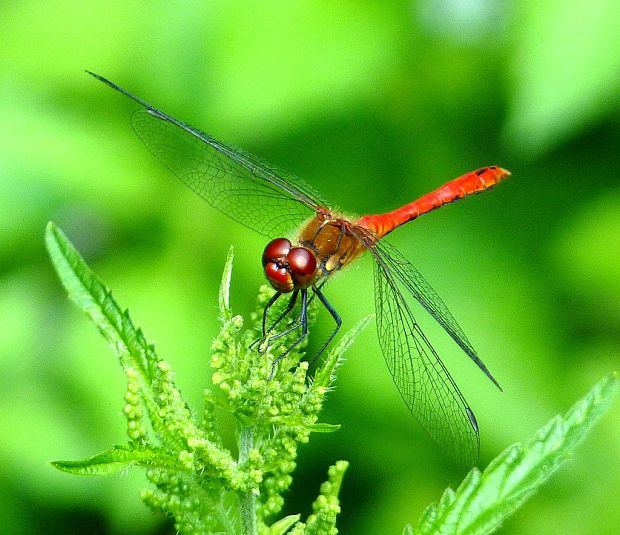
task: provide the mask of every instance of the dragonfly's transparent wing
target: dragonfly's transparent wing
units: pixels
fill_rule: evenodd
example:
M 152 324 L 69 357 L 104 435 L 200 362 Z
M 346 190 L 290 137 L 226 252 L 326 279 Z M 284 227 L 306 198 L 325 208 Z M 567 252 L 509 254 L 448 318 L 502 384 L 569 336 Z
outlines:
M 402 278 L 402 268 L 395 267 L 393 262 L 399 263 L 403 257 L 391 258 L 373 238 L 362 232 L 359 237 L 366 245 L 374 259 L 376 317 L 378 337 L 386 362 L 397 388 L 410 411 L 426 431 L 446 452 L 455 461 L 471 466 L 477 461 L 479 453 L 479 433 L 475 417 L 452 377 L 420 328 L 410 308 L 416 297 Z
M 229 146 L 157 109 L 103 77 L 90 73 L 98 79 L 142 105 L 144 109 L 136 111 L 131 117 L 134 130 L 152 154 L 188 186 L 213 206 L 244 225 L 268 237 L 286 235 L 325 204 L 309 186 L 299 179 L 282 171 L 278 171 L 256 158 Z
M 455 319 L 443 301 L 430 285 L 413 265 L 393 246 L 384 240 L 383 240 L 374 243 L 374 248 L 382 258 L 389 259 L 389 264 L 392 274 L 402 285 L 433 317 L 446 331 L 462 349 L 501 391 L 500 385 L 487 368 L 476 352 L 472 345 Z

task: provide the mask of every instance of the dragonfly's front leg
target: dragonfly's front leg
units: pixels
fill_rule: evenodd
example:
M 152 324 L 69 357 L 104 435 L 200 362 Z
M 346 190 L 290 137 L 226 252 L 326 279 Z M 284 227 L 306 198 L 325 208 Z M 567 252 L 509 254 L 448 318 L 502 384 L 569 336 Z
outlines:
M 262 317 L 262 336 L 250 345 L 250 349 L 254 349 L 258 345 L 262 346 L 258 349 L 262 352 L 266 351 L 269 343 L 272 339 L 276 339 L 281 336 L 277 335 L 273 338 L 269 338 L 269 333 L 286 317 L 288 316 L 294 307 L 298 296 L 299 290 L 294 290 L 285 309 L 271 325 L 268 329 L 267 326 L 267 322 L 269 311 L 282 294 L 280 291 L 273 295 L 265 306 Z
M 282 294 L 281 292 L 277 292 L 271 297 L 265 306 L 263 310 L 262 321 L 262 333 L 261 337 L 252 342 L 249 347 L 252 351 L 257 345 L 262 345 L 265 340 L 266 340 L 267 336 L 266 322 L 267 320 L 269 310 L 272 306 L 279 298 Z M 259 346 L 259 351 L 263 352 L 260 348 Z
M 271 373 L 269 379 L 272 379 L 275 374 L 277 365 L 297 346 L 305 339 L 308 333 L 308 317 L 307 313 L 308 309 L 308 292 L 306 288 L 301 291 L 301 309 L 299 318 L 288 328 L 274 336 L 269 341 L 275 340 L 287 335 L 301 326 L 301 333 L 298 339 L 289 346 L 286 351 L 276 358 L 273 363 Z
M 267 304 L 264 310 L 263 316 L 262 327 L 262 331 L 263 339 L 267 338 L 267 334 L 273 330 L 284 318 L 288 316 L 294 307 L 296 303 L 299 292 L 299 290 L 294 290 L 292 293 L 286 308 L 271 325 L 268 329 L 266 328 L 267 316 L 268 310 L 282 294 L 279 292 L 274 295 Z

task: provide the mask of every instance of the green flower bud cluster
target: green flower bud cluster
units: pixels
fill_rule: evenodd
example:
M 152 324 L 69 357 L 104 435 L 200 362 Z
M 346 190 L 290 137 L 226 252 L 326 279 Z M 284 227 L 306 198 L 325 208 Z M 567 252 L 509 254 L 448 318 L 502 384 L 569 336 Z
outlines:
M 243 318 L 233 315 L 229 305 L 229 288 L 232 265 L 232 251 L 229 255 L 220 289 L 220 311 L 223 327 L 213 342 L 211 361 L 213 390 L 205 390 L 203 413 L 198 420 L 176 386 L 171 366 L 159 357 L 140 329 L 135 326 L 128 312 L 117 304 L 110 291 L 95 275 L 59 229 L 50 224 L 46 240 L 55 266 L 71 298 L 91 319 L 116 352 L 127 379 L 124 408 L 130 444 L 120 446 L 81 461 L 60 461 L 53 463 L 57 468 L 74 474 L 95 475 L 132 467 L 143 467 L 152 486 L 142 492 L 142 499 L 150 507 L 173 517 L 177 533 L 197 534 L 220 533 L 235 534 L 282 533 L 292 528 L 291 533 L 336 533 L 335 523 L 339 508 L 337 495 L 346 463 L 333 466 L 305 525 L 299 522 L 299 515 L 283 518 L 268 527 L 267 520 L 282 510 L 285 491 L 290 487 L 299 445 L 308 442 L 311 431 L 332 432 L 339 426 L 316 423 L 341 355 L 356 334 L 346 336 L 315 369 L 313 381 L 308 376 L 309 366 L 302 359 L 306 342 L 295 344 L 300 334 L 299 328 L 277 339 L 253 343 L 262 333 L 262 313 L 274 290 L 261 288 L 251 327 L 243 331 Z M 237 452 L 228 448 L 219 427 L 222 414 L 237 426 Z M 277 318 L 288 304 L 284 298 L 275 303 L 270 317 Z M 283 330 L 298 313 L 294 310 L 277 327 Z
M 144 421 L 144 412 L 140 388 L 139 375 L 134 368 L 129 367 L 125 370 L 127 381 L 127 390 L 125 396 L 125 403 L 124 412 L 127 422 L 127 433 L 131 442 L 138 445 L 147 443 L 148 439 L 148 430 Z
M 313 512 L 308 518 L 306 523 L 298 522 L 290 532 L 290 535 L 335 535 L 339 532 L 336 527 L 336 520 L 337 516 L 341 511 L 338 496 L 344 474 L 348 467 L 348 462 L 344 461 L 338 461 L 335 465 L 331 466 L 328 471 L 328 480 L 321 485 L 320 494 L 313 504 Z

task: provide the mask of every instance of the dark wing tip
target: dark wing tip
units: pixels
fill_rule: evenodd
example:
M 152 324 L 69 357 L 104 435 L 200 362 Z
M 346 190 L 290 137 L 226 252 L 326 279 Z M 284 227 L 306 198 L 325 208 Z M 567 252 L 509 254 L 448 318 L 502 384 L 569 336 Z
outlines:
M 470 407 L 464 407 L 470 422 L 474 430 L 477 435 L 479 434 L 479 429 L 477 421 L 475 416 L 473 412 Z
M 485 374 L 502 393 L 503 391 L 503 390 L 499 383 L 485 366 L 484 368 L 481 368 L 482 370 Z
M 499 390 L 499 391 L 503 393 L 504 391 L 502 387 L 500 386 L 498 382 L 494 380 L 495 381 L 493 381 L 495 385 L 496 385 Z
M 149 110 L 155 111 L 158 116 L 163 114 L 161 112 L 145 101 L 135 95 L 124 89 L 110 80 L 100 75 L 89 70 L 85 69 L 85 72 L 89 74 L 98 80 L 102 82 L 113 89 L 123 94 L 136 102 L 140 104 Z
M 457 343 L 470 358 L 478 367 L 501 392 L 503 392 L 503 390 L 499 383 L 491 373 L 472 347 L 469 345 L 464 345 L 457 339 Z
M 110 86 L 116 89 L 119 89 L 118 86 L 106 78 L 94 72 L 87 69 L 85 69 L 85 72 L 97 79 Z

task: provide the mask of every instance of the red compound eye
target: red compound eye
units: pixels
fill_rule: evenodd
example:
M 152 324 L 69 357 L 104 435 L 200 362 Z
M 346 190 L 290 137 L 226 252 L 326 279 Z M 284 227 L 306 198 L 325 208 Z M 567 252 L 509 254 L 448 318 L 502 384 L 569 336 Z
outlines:
M 293 280 L 291 275 L 285 267 L 280 267 L 276 262 L 270 262 L 266 264 L 264 269 L 266 277 L 274 289 L 275 289 L 279 292 L 286 293 L 291 292 L 294 288 Z
M 263 252 L 262 261 L 264 267 L 270 262 L 283 261 L 291 249 L 292 245 L 288 239 L 284 238 L 277 238 L 268 243 Z
M 287 259 L 293 279 L 296 288 L 304 289 L 310 286 L 314 281 L 316 277 L 317 267 L 317 260 L 313 253 L 304 247 L 296 247 L 291 249 L 287 255 Z

